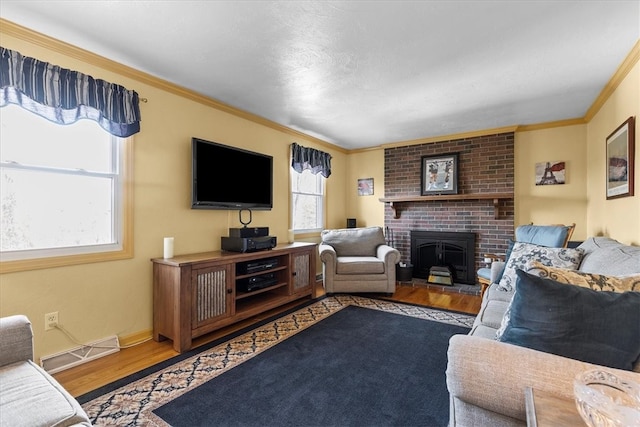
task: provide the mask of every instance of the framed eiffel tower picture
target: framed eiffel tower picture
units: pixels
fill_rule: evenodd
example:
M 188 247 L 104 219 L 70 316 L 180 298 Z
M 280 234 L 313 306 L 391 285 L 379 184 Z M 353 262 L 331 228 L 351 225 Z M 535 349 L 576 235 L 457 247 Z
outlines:
M 535 172 L 535 181 L 536 185 L 552 185 L 565 184 L 566 178 L 565 161 L 548 161 L 546 162 L 536 163 Z

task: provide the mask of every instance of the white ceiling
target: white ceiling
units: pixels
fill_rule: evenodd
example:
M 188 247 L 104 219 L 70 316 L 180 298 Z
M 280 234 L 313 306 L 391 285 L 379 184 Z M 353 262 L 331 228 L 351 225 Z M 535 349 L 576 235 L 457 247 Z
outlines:
M 640 1 L 286 1 L 163 1 L 1 0 L 0 17 L 103 56 L 288 127 L 348 149 L 355 149 L 402 141 L 516 125 L 533 124 L 583 117 L 640 37 Z

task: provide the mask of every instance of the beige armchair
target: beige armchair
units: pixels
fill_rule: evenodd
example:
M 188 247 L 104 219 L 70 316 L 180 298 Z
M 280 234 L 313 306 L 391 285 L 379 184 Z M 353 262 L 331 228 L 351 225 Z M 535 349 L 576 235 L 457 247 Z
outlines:
M 400 260 L 400 254 L 398 250 L 387 245 L 383 231 L 381 227 L 368 227 L 364 228 L 357 228 L 326 230 L 322 231 L 321 235 L 322 241 L 319 246 L 320 258 L 323 264 L 323 285 L 327 293 L 342 293 L 369 292 L 394 294 L 396 285 L 396 265 Z

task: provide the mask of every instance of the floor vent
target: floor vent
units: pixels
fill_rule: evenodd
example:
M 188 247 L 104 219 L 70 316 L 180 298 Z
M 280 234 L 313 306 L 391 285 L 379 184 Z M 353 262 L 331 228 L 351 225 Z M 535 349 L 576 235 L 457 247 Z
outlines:
M 53 374 L 61 371 L 87 362 L 119 351 L 119 344 L 118 337 L 114 335 L 94 342 L 59 353 L 42 357 L 41 360 L 41 365 L 48 373 Z

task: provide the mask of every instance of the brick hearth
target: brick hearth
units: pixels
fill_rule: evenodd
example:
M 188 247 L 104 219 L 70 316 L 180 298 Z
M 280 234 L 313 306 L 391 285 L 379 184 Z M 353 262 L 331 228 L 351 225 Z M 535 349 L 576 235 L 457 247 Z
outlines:
M 459 155 L 458 194 L 493 193 L 514 193 L 514 133 L 507 133 L 385 149 L 385 197 L 412 196 L 420 196 L 421 164 L 421 157 L 455 153 Z M 409 262 L 411 257 L 410 238 L 410 230 L 476 232 L 476 246 L 475 250 L 476 268 L 482 267 L 483 253 L 505 253 L 508 239 L 512 238 L 514 227 L 514 199 L 504 199 L 499 201 L 499 215 L 496 220 L 493 200 L 447 200 L 402 202 L 398 218 L 394 218 L 394 211 L 387 205 L 385 209 L 385 224 L 393 238 L 393 244 L 402 253 L 402 262 Z

